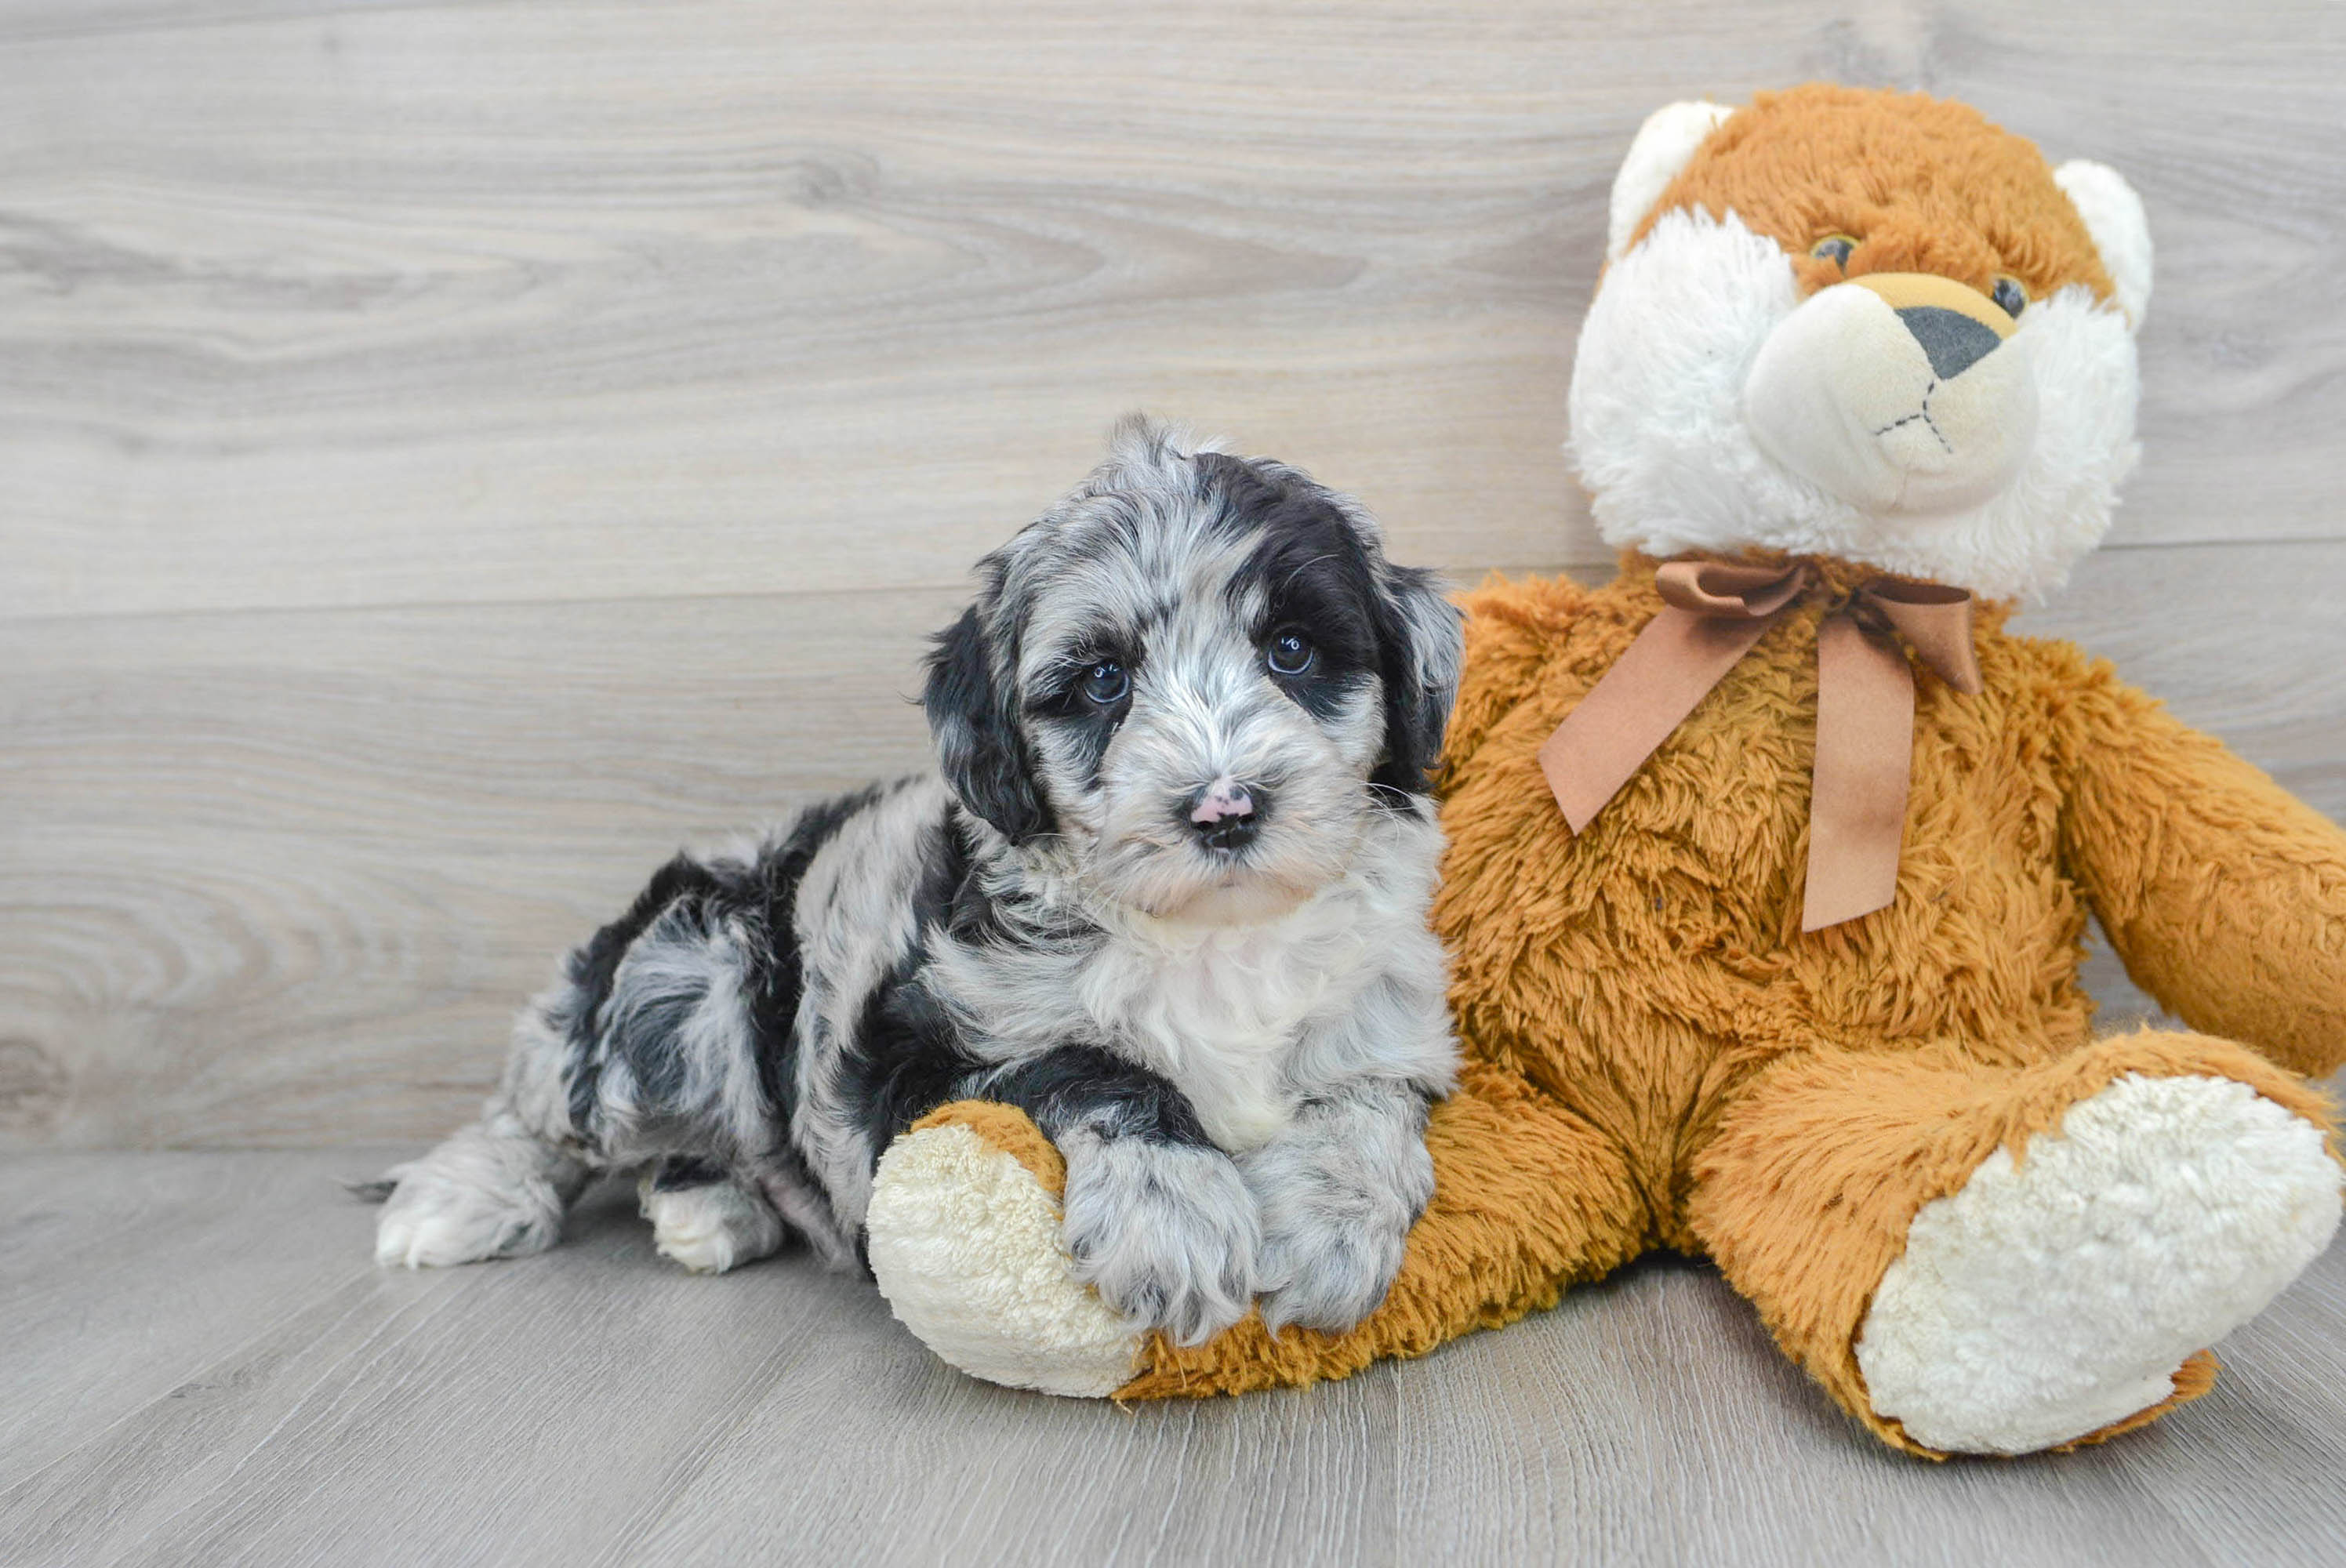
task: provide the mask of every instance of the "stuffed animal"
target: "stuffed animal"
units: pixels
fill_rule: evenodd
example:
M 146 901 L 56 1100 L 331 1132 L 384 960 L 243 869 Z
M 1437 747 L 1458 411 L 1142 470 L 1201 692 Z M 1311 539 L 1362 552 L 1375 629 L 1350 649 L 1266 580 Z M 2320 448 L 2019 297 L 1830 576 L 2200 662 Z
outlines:
M 1621 573 L 1602 589 L 1533 579 L 1470 596 L 1467 667 L 1445 754 L 1446 883 L 1436 906 L 1467 1070 L 1430 1123 L 1437 1189 L 1384 1303 L 1351 1333 L 1266 1332 L 1255 1319 L 1194 1349 L 1134 1335 L 1072 1282 L 1056 1233 L 1056 1154 L 1015 1112 L 965 1104 L 933 1115 L 884 1156 L 870 1212 L 870 1259 L 898 1313 L 945 1358 L 984 1377 L 1074 1394 L 1188 1395 L 1331 1378 L 1516 1318 L 1657 1247 L 1708 1256 L 1831 1398 L 1890 1444 L 1925 1455 L 2058 1449 L 2140 1425 L 2210 1385 L 2210 1345 L 2260 1309 L 2326 1247 L 2341 1217 L 2341 1175 L 2317 1075 L 2346 1062 L 2346 835 L 2072 646 L 2008 633 L 2009 608 L 2048 593 L 2101 537 L 2135 453 L 2136 333 L 2149 297 L 2151 250 L 2140 202 L 2109 168 L 2044 158 L 1965 106 L 1813 85 L 1729 107 L 1680 103 L 1645 123 L 1613 187 L 1607 266 L 1580 340 L 1572 388 L 1573 449 Z M 2078 972 L 2089 911 L 2140 983 L 2190 1027 L 2096 1038 Z

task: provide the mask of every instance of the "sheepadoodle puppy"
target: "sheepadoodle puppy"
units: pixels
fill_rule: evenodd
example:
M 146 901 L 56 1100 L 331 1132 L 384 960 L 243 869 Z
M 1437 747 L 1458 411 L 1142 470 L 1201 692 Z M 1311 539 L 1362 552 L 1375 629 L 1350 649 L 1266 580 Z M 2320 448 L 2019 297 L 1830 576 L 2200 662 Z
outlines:
M 1066 1155 L 1065 1239 L 1079 1275 L 1131 1323 L 1195 1343 L 1238 1320 L 1259 1297 L 1270 1322 L 1343 1329 L 1381 1301 L 1433 1183 L 1422 1130 L 1456 1068 L 1442 952 L 1426 922 L 1443 840 L 1428 789 L 1462 658 L 1459 618 L 1428 574 L 1392 565 L 1362 508 L 1280 463 L 1229 455 L 1134 419 L 1088 480 L 980 565 L 981 595 L 929 654 L 923 699 L 940 769 L 817 806 L 740 858 L 675 858 L 622 915 L 570 954 L 557 982 L 521 1014 L 503 1082 L 478 1122 L 381 1181 L 380 1262 L 434 1266 L 528 1254 L 554 1244 L 566 1207 L 593 1172 L 637 1166 L 660 1251 L 689 1268 L 719 1271 L 777 1250 L 793 1232 L 838 1266 L 854 1265 L 877 1160 L 892 1138 L 938 1105 L 975 1096 L 1023 1107 Z

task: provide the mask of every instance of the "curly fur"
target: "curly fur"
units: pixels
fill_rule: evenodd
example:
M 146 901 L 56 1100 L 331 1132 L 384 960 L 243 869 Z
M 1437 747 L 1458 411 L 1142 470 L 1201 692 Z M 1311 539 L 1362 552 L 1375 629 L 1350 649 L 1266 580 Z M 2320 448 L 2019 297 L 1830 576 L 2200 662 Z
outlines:
M 941 769 L 821 805 L 741 854 L 675 859 L 625 912 L 577 950 L 517 1024 L 504 1084 L 478 1124 L 390 1175 L 378 1251 L 385 1263 L 448 1264 L 537 1250 L 556 1239 L 562 1208 L 590 1170 L 657 1164 L 643 1197 L 665 1255 L 712 1272 L 770 1253 L 790 1230 L 840 1265 L 856 1258 L 881 1155 L 940 1104 L 980 1095 L 1027 1111 L 1066 1155 L 1065 1242 L 1083 1279 L 1131 1324 L 1194 1343 L 1240 1318 L 1265 1288 L 1298 1319 L 1347 1327 L 1379 1299 L 1431 1182 L 1416 1135 L 1455 1071 L 1443 956 L 1426 925 L 1442 840 L 1426 785 L 1458 677 L 1460 621 L 1427 575 L 1387 562 L 1376 526 L 1356 504 L 1276 462 L 1236 458 L 1134 421 L 1091 479 L 982 565 L 980 599 L 936 641 L 923 693 Z M 1341 1105 L 1346 1153 L 1333 1159 L 1328 1107 Z M 1277 1274 L 1262 1275 L 1267 1219 Z

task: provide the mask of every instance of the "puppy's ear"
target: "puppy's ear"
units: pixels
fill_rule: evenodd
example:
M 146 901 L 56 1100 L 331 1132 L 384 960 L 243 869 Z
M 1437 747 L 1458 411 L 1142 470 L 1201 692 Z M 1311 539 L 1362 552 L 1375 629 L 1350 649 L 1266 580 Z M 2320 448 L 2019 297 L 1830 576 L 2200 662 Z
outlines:
M 1372 780 L 1417 795 L 1429 790 L 1427 776 L 1439 760 L 1445 728 L 1455 699 L 1463 657 L 1463 616 L 1442 593 L 1438 577 L 1430 571 L 1385 565 L 1380 575 L 1380 635 L 1384 643 L 1382 676 L 1385 692 L 1387 756 Z
M 951 627 L 936 636 L 929 658 L 922 702 L 936 744 L 945 781 L 964 807 L 1017 844 L 1051 829 L 1050 816 L 1035 784 L 1032 756 L 1016 721 L 1015 694 L 999 667 L 980 606 L 974 606 Z

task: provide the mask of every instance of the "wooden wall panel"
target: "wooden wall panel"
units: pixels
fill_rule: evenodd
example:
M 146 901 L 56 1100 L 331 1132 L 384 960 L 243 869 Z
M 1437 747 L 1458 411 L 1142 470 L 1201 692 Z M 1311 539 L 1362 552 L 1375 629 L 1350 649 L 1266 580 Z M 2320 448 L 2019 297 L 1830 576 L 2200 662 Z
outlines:
M 937 585 L 1080 473 L 1116 413 L 1144 404 L 1305 462 L 1376 504 L 1412 555 L 1473 565 L 1604 560 L 1558 448 L 1571 334 L 1596 273 L 1606 184 L 1639 117 L 1672 96 L 1735 95 L 1821 73 L 1964 93 L 2059 154 L 2105 157 L 2133 173 L 2150 204 L 2163 270 L 2147 334 L 2149 460 L 2118 542 L 2340 537 L 2326 438 L 2346 420 L 2346 167 L 2329 152 L 2346 114 L 2346 21 L 2328 4 L 2240 9 L 2213 36 L 2199 8 L 1936 7 L 1617 2 L 1582 6 L 1268 5 L 979 7 L 832 0 L 782 5 L 106 6 L 86 25 L 58 0 L 7 8 L 0 68 L 0 460 L 15 492 L 0 554 L 1 614 L 27 616 Z
M 971 562 L 1085 469 L 1116 413 L 1143 404 L 1302 462 L 1376 507 L 1405 557 L 1454 568 L 1604 566 L 1559 443 L 1571 345 L 1601 249 L 1603 195 L 1632 129 L 1657 103 L 1828 75 L 1963 95 L 2050 148 L 2117 164 L 2149 201 L 2161 272 L 2144 344 L 2146 459 L 2111 545 L 2032 626 L 2079 635 L 2333 814 L 2346 815 L 2346 545 L 2335 432 L 2346 423 L 2346 10 L 2331 5 L 2088 6 L 1751 4 L 1127 5 L 340 4 L 340 0 L 0 0 L 0 1144 L 275 1144 L 420 1137 L 462 1115 L 492 1078 L 505 1017 L 552 961 L 678 841 L 708 841 L 924 754 L 912 692 L 922 636 L 954 613 Z
M 270 614 L 261 637 L 244 616 L 107 617 L 0 626 L 8 748 L 0 773 L 0 1139 L 19 1143 L 286 1145 L 418 1136 L 459 1120 L 495 1080 L 506 1019 L 566 947 L 624 904 L 647 871 L 681 843 L 719 844 L 818 795 L 924 762 L 915 664 L 926 633 L 951 617 L 958 596 L 934 592 Z M 2345 544 L 2198 552 L 2229 563 L 2218 575 L 2184 551 L 2115 552 L 2087 562 L 2060 606 L 2027 618 L 2030 630 L 2078 636 L 2332 815 L 2346 818 Z M 2096 979 L 2120 1013 L 2146 1008 L 2106 963 Z

